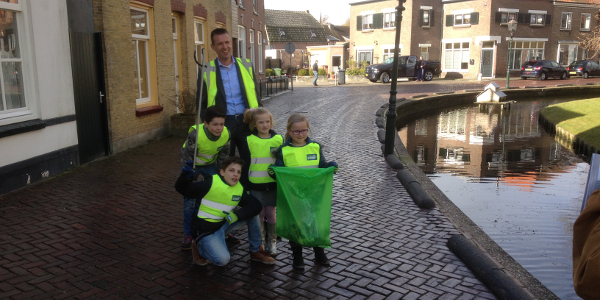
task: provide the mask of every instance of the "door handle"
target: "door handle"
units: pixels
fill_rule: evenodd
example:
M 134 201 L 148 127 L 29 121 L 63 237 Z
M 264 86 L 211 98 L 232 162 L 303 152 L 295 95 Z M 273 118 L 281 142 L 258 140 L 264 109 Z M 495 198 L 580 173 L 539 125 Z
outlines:
M 105 95 L 104 96 L 100 90 L 99 95 L 101 105 L 103 103 L 102 99 Z

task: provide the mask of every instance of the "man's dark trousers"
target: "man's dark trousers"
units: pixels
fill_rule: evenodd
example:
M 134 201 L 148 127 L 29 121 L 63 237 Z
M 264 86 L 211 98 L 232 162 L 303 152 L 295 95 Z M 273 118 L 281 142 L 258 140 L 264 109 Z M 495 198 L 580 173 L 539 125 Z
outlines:
M 225 125 L 228 129 L 230 134 L 230 156 L 235 156 L 235 149 L 243 142 L 244 134 L 249 130 L 248 125 L 243 122 L 243 113 L 238 115 L 227 115 L 225 121 Z

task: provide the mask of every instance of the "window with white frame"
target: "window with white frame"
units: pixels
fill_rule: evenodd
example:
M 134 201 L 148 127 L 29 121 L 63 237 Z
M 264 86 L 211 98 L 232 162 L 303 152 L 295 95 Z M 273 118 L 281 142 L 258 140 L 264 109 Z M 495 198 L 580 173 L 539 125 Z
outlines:
M 382 51 L 383 63 L 386 63 L 386 60 L 391 59 L 393 59 L 394 53 L 394 48 L 383 48 Z M 399 50 L 399 57 L 401 54 L 401 47 Z
M 0 107 L 0 119 L 23 115 L 28 113 L 28 105 L 24 94 L 23 69 L 24 60 L 21 52 L 23 44 L 21 39 L 23 34 L 22 12 L 20 5 L 12 5 L 18 4 L 16 0 L 10 1 L 5 0 L 2 2 L 9 2 L 13 4 L 6 4 L 6 10 L 4 3 L 0 4 L 0 85 L 1 92 Z
M 202 49 L 205 49 L 205 41 L 204 36 L 204 22 L 201 20 L 196 19 L 195 21 L 194 19 L 194 32 L 196 49 L 196 53 L 198 61 L 202 59 L 201 55 L 202 53 Z M 206 49 L 205 52 L 205 57 L 207 57 Z
M 471 24 L 471 13 L 467 13 L 465 14 L 455 14 L 454 17 L 454 24 L 455 26 L 460 25 L 466 25 Z
M 520 69 L 522 64 L 528 61 L 533 60 L 540 60 L 544 59 L 544 52 L 545 42 L 541 41 L 513 41 L 511 47 L 512 49 L 509 54 L 509 68 L 512 70 L 516 70 Z
M 245 27 L 243 26 L 238 26 L 238 53 L 240 58 L 245 59 L 246 57 L 246 42 L 245 44 L 246 38 L 246 34 Z
M 591 14 L 589 13 L 582 13 L 581 15 L 581 19 L 580 30 L 581 30 L 585 31 L 590 30 L 591 18 Z
M 571 29 L 572 17 L 572 12 L 563 12 L 561 16 L 561 25 L 560 29 L 565 30 L 569 30 Z
M 253 6 L 254 12 L 257 12 L 258 10 L 258 0 L 253 0 Z
M 150 75 L 149 54 L 149 44 L 150 40 L 148 11 L 138 8 L 130 7 L 131 20 L 132 40 L 134 49 L 135 65 L 135 71 L 134 73 L 136 77 L 135 87 L 136 91 L 136 103 L 141 104 L 146 103 L 151 101 Z
M 258 67 L 259 73 L 262 73 L 263 69 L 263 59 L 262 36 L 262 32 L 260 31 L 259 30 L 257 38 L 258 42 Z
M 369 15 L 363 15 L 362 18 L 362 29 L 365 30 L 373 29 L 373 15 L 371 14 Z
M 249 40 L 250 44 L 249 51 L 250 49 L 249 58 L 254 64 L 255 60 L 255 54 L 254 35 L 254 31 L 255 30 L 251 29 L 249 31 Z
M 533 13 L 530 16 L 530 25 L 544 25 L 545 23 L 545 14 L 541 14 Z
M 429 60 L 428 54 L 430 53 L 428 51 L 429 47 L 420 47 L 420 52 L 421 54 L 419 55 L 423 57 L 423 60 Z
M 502 24 L 506 24 L 512 20 L 517 20 L 517 12 L 501 12 L 501 18 L 500 23 Z
M 444 64 L 444 68 L 446 71 L 451 70 L 468 70 L 469 54 L 469 46 L 470 42 L 453 42 L 451 43 L 445 43 L 445 47 L 444 51 L 445 57 Z
M 239 0 L 239 5 L 241 8 L 245 8 L 244 4 L 244 0 Z
M 384 22 L 383 27 L 386 28 L 395 28 L 395 12 L 386 12 L 388 13 L 384 13 Z
M 427 10 L 423 9 L 422 11 L 421 9 L 421 18 L 422 22 L 421 26 L 426 27 L 430 27 L 431 25 L 431 14 L 432 10 Z

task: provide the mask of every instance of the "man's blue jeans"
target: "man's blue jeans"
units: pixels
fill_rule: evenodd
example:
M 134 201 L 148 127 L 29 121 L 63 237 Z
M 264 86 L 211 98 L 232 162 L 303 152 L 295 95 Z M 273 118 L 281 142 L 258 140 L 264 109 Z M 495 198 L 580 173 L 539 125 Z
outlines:
M 315 78 L 313 82 L 314 85 L 318 84 L 317 83 L 318 76 L 318 72 L 313 70 L 313 71 Z
M 200 201 L 195 201 L 198 199 L 188 198 L 183 197 L 183 227 L 185 236 L 191 236 L 191 223 L 192 219 L 197 213 L 200 205 Z M 216 164 L 212 164 L 207 166 L 201 167 L 196 166 L 194 180 L 195 181 L 198 177 L 201 173 L 204 177 L 211 176 L 217 174 L 217 169 Z
M 212 234 L 201 238 L 197 245 L 200 255 L 207 259 L 214 264 L 218 266 L 225 266 L 231 259 L 229 251 L 226 244 L 225 237 L 227 234 L 236 230 L 244 225 L 247 225 L 248 231 L 249 249 L 251 252 L 255 252 L 259 251 L 262 240 L 260 228 L 260 223 L 258 215 L 243 221 L 238 221 L 231 224 L 227 222 L 218 230 Z

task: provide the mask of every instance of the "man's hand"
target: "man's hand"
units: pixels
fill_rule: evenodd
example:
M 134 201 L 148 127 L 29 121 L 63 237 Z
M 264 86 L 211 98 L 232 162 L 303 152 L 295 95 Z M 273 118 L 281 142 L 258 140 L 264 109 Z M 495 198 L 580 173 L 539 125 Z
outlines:
M 193 179 L 195 172 L 193 168 L 193 162 L 191 161 L 187 161 L 185 165 L 182 169 L 182 174 L 185 178 L 189 179 Z
M 233 212 L 221 211 L 227 215 L 226 219 L 229 224 L 231 224 L 237 221 L 238 220 L 238 216 Z
M 268 172 L 270 175 L 274 175 L 275 173 L 275 172 L 272 168 L 272 166 L 269 166 L 268 168 Z
M 339 171 L 339 167 L 337 163 L 335 162 L 330 162 L 329 165 L 329 167 L 335 167 L 334 174 L 335 174 Z

